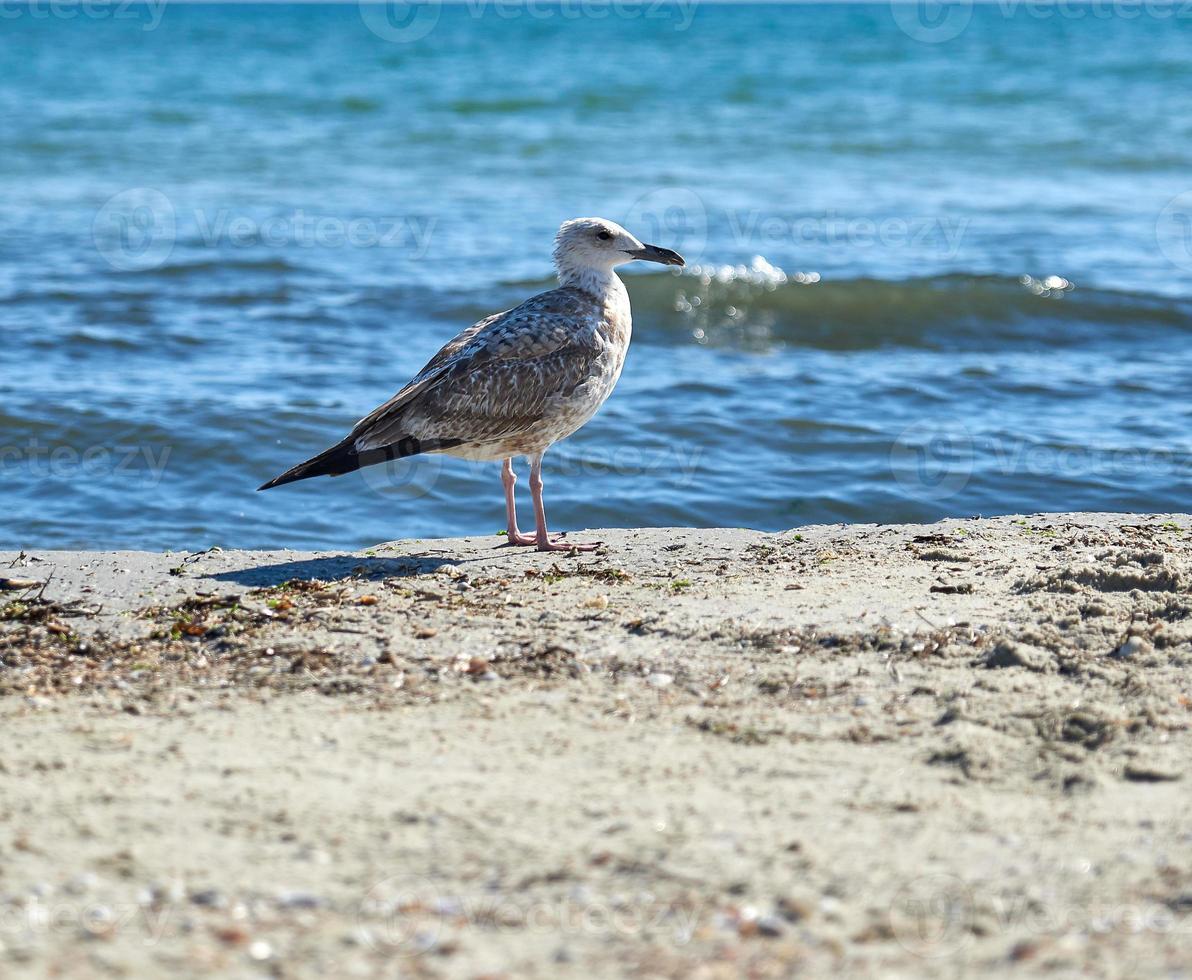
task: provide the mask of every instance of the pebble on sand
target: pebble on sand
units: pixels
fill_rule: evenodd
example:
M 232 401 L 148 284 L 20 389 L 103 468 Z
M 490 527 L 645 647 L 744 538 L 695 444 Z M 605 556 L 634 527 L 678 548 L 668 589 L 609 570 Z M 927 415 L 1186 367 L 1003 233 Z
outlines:
M 1130 658 L 1150 651 L 1151 647 L 1150 643 L 1142 637 L 1137 635 L 1133 635 L 1128 637 L 1126 641 L 1119 646 L 1115 652 L 1115 656 L 1122 658 Z

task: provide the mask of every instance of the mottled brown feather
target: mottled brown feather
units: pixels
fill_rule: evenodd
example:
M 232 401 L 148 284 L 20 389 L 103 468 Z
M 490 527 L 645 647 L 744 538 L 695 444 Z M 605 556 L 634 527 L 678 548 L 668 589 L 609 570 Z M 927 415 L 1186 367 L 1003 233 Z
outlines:
M 350 436 L 359 451 L 377 449 L 411 436 L 420 440 L 460 440 L 465 449 L 492 446 L 527 437 L 527 444 L 548 445 L 559 437 L 555 430 L 572 430 L 573 403 L 582 402 L 587 420 L 587 401 L 602 401 L 607 391 L 584 399 L 584 385 L 604 381 L 619 372 L 628 338 L 615 336 L 621 325 L 605 303 L 580 288 L 564 287 L 534 296 L 513 309 L 479 321 L 446 344 L 396 396 L 357 424 Z

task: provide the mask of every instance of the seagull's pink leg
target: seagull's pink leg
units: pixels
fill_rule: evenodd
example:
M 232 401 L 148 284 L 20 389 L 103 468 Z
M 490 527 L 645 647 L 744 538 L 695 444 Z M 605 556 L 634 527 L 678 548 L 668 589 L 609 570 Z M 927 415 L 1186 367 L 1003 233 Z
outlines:
M 537 540 L 535 536 L 520 533 L 517 524 L 515 501 L 515 492 L 516 476 L 512 464 L 512 458 L 506 458 L 503 463 L 502 472 L 502 481 L 504 486 L 507 517 L 507 544 L 514 546 L 526 546 L 535 544 Z
M 578 551 L 592 551 L 600 547 L 600 542 L 580 544 L 576 543 L 568 543 L 560 539 L 552 541 L 548 533 L 542 494 L 543 484 L 541 473 L 542 453 L 531 457 L 530 487 L 533 499 L 536 523 L 536 543 L 538 551 L 557 551 L 561 552 Z

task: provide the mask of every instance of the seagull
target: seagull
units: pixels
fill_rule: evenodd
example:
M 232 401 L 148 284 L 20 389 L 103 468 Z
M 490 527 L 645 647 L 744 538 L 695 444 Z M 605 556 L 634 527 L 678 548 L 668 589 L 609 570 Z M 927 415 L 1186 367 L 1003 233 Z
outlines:
M 259 487 L 264 490 L 316 476 L 339 476 L 369 465 L 426 453 L 442 453 L 474 460 L 503 460 L 502 479 L 505 495 L 508 546 L 535 546 L 540 551 L 592 551 L 599 543 L 576 544 L 549 536 L 543 501 L 542 460 L 547 448 L 583 427 L 609 397 L 620 376 L 632 334 L 629 296 L 614 268 L 637 259 L 681 267 L 685 260 L 675 251 L 644 243 L 618 224 L 604 218 L 578 218 L 563 223 L 555 238 L 553 256 L 560 287 L 534 296 L 513 308 L 481 320 L 451 339 L 395 396 L 359 421 L 341 442 Z M 536 534 L 521 533 L 516 522 L 514 456 L 528 457 Z

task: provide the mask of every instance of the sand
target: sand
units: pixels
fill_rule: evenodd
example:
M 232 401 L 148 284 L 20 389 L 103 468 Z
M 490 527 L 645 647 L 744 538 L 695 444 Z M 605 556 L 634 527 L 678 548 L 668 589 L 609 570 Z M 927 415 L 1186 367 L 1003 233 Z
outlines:
M 31 552 L 0 555 L 0 976 L 716 977 L 857 974 L 932 976 L 1187 974 L 1192 963 L 1192 734 L 1192 519 L 1185 515 L 1070 514 L 946 521 L 928 526 L 825 526 L 772 534 L 740 530 L 655 529 L 577 533 L 607 542 L 597 555 L 542 555 L 480 539 L 391 542 L 357 555 L 215 551 L 193 554 Z

